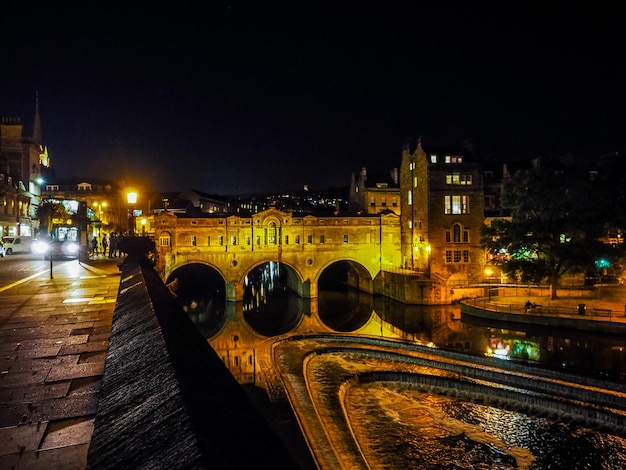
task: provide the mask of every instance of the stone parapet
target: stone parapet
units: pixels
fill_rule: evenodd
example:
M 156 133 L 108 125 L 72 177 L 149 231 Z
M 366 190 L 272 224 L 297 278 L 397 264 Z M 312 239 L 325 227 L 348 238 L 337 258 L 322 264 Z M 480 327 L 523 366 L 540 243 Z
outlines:
M 249 397 L 181 308 L 141 252 L 145 247 L 140 247 L 120 265 L 122 274 L 106 360 L 94 430 L 88 454 L 88 469 L 147 468 L 297 468 L 296 463 L 262 416 L 258 413 Z

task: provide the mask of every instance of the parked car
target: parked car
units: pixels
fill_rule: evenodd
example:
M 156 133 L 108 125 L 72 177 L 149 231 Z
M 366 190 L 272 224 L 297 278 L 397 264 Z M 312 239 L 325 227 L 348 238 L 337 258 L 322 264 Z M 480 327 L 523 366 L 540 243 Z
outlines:
M 4 244 L 5 251 L 7 255 L 18 253 L 31 253 L 31 237 L 27 236 L 10 236 L 8 237 L 3 237 L 2 241 Z
M 5 249 L 3 242 L 0 239 L 0 257 L 4 257 L 6 252 Z

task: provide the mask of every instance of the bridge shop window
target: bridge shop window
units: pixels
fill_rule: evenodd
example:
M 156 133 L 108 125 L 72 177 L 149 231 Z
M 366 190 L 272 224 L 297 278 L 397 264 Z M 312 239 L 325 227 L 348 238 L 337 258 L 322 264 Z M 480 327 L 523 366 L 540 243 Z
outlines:
M 268 239 L 268 243 L 272 245 L 275 245 L 277 241 L 276 238 L 276 223 L 271 221 L 268 225 L 267 233 Z
M 323 234 L 321 234 L 319 238 L 319 242 L 320 244 L 324 244 L 325 242 L 325 235 Z
M 285 242 L 284 240 L 285 245 L 288 245 L 289 243 L 289 236 L 287 235 L 286 234 L 284 238 Z
M 237 246 L 237 237 L 233 235 L 232 237 L 231 235 L 231 245 L 235 246 L 236 244 Z
M 218 238 L 218 244 L 219 246 L 223 246 L 224 244 L 224 239 L 223 235 L 219 235 Z
M 295 244 L 300 244 L 300 235 L 295 235 Z
M 197 239 L 195 235 L 193 236 L 191 236 L 191 245 L 193 246 L 197 246 Z
M 307 242 L 308 244 L 312 244 L 313 242 L 313 235 L 311 234 L 310 233 L 307 237 Z
M 346 243 L 348 243 L 348 234 L 344 234 L 343 238 L 343 242 Z
M 261 239 L 260 235 L 257 235 L 256 238 L 256 245 L 259 246 L 261 245 Z
M 167 247 L 170 246 L 170 241 L 171 237 L 168 235 L 166 236 L 160 236 L 159 239 L 159 246 L 163 247 Z
M 248 246 L 250 246 L 251 242 L 251 237 L 248 235 L 246 235 L 245 238 L 245 244 Z

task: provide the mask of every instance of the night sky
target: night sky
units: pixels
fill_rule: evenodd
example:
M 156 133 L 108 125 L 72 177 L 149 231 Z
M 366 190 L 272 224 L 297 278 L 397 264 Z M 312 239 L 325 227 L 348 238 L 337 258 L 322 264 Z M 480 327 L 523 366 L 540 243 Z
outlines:
M 455 147 L 470 143 L 481 158 L 511 159 L 571 153 L 590 157 L 623 149 L 626 124 L 624 29 L 618 7 L 563 4 L 562 8 L 530 2 L 277 2 L 194 2 L 203 6 L 185 7 L 186 2 L 149 4 L 142 9 L 112 2 L 90 2 L 61 9 L 59 2 L 19 2 L 5 2 L 0 8 L 0 116 L 21 117 L 30 136 L 37 91 L 43 135 L 58 176 L 96 176 L 163 191 L 193 189 L 219 194 L 298 190 L 306 184 L 313 190 L 349 185 L 351 174 L 364 166 L 377 173 L 399 166 L 402 147 L 422 136 L 423 146 Z

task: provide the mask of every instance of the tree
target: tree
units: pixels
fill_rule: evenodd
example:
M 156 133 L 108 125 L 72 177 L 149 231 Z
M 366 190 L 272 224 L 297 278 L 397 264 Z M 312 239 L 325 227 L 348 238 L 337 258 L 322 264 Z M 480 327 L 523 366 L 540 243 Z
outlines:
M 510 211 L 511 219 L 499 219 L 483 229 L 482 246 L 493 254 L 494 262 L 501 265 L 503 271 L 521 282 L 547 282 L 550 286 L 551 299 L 557 298 L 557 290 L 563 274 L 585 272 L 604 251 L 604 246 L 599 240 L 602 234 L 604 213 L 598 210 L 600 192 L 593 189 L 597 183 L 591 176 L 589 168 L 577 161 L 563 159 L 558 163 L 545 167 L 536 167 L 520 170 L 504 184 L 501 196 L 501 205 Z

